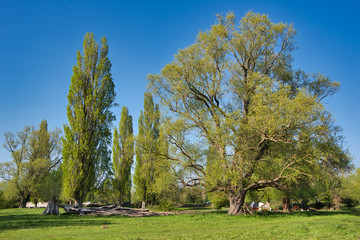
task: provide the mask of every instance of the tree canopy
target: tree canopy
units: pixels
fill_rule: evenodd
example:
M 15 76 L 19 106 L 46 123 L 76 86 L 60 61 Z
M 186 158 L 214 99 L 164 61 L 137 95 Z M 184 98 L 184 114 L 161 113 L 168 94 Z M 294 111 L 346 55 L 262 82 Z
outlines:
M 177 150 L 168 159 L 177 159 L 184 167 L 193 169 L 193 183 L 203 183 L 209 191 L 222 191 L 228 195 L 230 202 L 229 214 L 240 214 L 245 212 L 244 199 L 247 191 L 268 187 L 279 187 L 302 176 L 310 176 L 328 160 L 327 144 L 332 140 L 333 129 L 331 116 L 326 110 L 322 100 L 337 91 L 339 84 L 330 80 L 322 74 L 307 74 L 303 71 L 292 69 L 292 51 L 295 47 L 294 43 L 295 31 L 291 24 L 271 22 L 268 16 L 250 12 L 238 22 L 233 13 L 218 17 L 217 23 L 208 31 L 200 32 L 195 43 L 189 47 L 179 51 L 174 60 L 163 68 L 160 75 L 148 75 L 150 91 L 159 98 L 164 110 L 169 111 L 167 123 L 168 134 L 172 144 Z M 343 157 L 332 160 L 343 161 Z
M 4 148 L 10 152 L 13 159 L 14 160 L 0 164 L 0 177 L 13 184 L 16 188 L 20 201 L 19 207 L 25 207 L 28 200 L 32 197 L 43 197 L 40 193 L 44 190 L 42 184 L 49 172 L 59 164 L 61 160 L 61 147 L 60 134 L 61 132 L 58 128 L 52 131 L 48 131 L 47 126 L 47 121 L 43 120 L 40 124 L 39 129 L 26 126 L 22 131 L 18 131 L 16 134 L 9 132 L 5 134 L 5 139 Z

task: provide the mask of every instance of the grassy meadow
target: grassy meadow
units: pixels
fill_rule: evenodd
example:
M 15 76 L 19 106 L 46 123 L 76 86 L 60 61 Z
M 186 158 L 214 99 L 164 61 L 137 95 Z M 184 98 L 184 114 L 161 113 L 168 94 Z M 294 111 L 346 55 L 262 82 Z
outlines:
M 119 239 L 360 239 L 360 212 L 354 211 L 328 211 L 281 213 L 263 213 L 252 216 L 228 216 L 225 211 L 211 212 L 202 212 L 195 214 L 189 214 L 162 216 L 134 218 L 121 216 L 81 216 L 75 215 L 41 216 L 43 209 L 6 209 L 0 211 L 0 239 Z

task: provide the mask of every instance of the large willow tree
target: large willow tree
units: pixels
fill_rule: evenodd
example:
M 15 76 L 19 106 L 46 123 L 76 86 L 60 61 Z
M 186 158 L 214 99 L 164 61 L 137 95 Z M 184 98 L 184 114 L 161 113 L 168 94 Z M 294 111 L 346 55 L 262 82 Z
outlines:
M 41 191 L 47 191 L 41 183 L 46 180 L 49 173 L 53 169 L 61 162 L 61 143 L 60 136 L 61 132 L 58 128 L 52 131 L 48 131 L 47 120 L 42 120 L 38 130 L 33 127 L 24 127 L 24 130 L 16 133 L 15 134 L 11 132 L 5 133 L 5 139 L 4 148 L 11 153 L 12 161 L 8 162 L 0 163 L 0 178 L 12 184 L 16 188 L 20 201 L 19 208 L 24 208 L 31 197 L 38 198 Z
M 95 40 L 93 33 L 86 33 L 83 45 L 83 56 L 78 50 L 77 55 L 77 63 L 73 68 L 73 73 L 68 98 L 67 115 L 69 123 L 64 126 L 65 139 L 63 137 L 63 190 L 66 196 L 72 199 L 75 199 L 78 204 L 82 205 L 85 196 L 94 186 L 97 180 L 100 180 L 103 175 L 108 169 L 110 158 L 110 152 L 108 147 L 111 143 L 111 132 L 110 128 L 115 117 L 111 111 L 115 98 L 114 84 L 110 73 L 111 65 L 108 55 L 108 47 L 106 37 L 102 38 L 99 45 Z
M 335 93 L 340 85 L 319 74 L 306 74 L 302 71 L 293 71 L 291 53 L 294 48 L 295 31 L 292 25 L 271 22 L 267 16 L 249 12 L 239 23 L 232 13 L 218 17 L 218 22 L 208 31 L 199 33 L 195 44 L 178 52 L 173 62 L 165 66 L 160 75 L 149 75 L 150 89 L 161 101 L 162 106 L 169 111 L 169 119 L 167 123 L 168 134 L 173 150 L 169 152 L 169 159 L 176 160 L 186 168 L 194 169 L 188 177 L 190 185 L 204 184 L 208 191 L 221 191 L 228 195 L 230 202 L 229 214 L 241 214 L 247 212 L 244 202 L 246 193 L 252 190 L 268 187 L 280 188 L 304 175 L 310 176 L 327 161 L 342 161 L 342 159 L 329 157 L 328 146 L 338 143 L 333 142 L 331 118 L 321 101 L 327 96 Z

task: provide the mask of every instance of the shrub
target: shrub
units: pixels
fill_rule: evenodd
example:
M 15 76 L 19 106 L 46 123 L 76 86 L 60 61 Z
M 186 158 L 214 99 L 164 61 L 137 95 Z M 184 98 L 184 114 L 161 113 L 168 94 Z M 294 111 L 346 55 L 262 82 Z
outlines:
M 168 199 L 163 199 L 160 201 L 159 208 L 162 211 L 173 211 L 175 208 L 175 203 L 172 201 Z
M 344 198 L 342 202 L 344 203 L 345 207 L 349 208 L 347 209 L 352 209 L 357 205 L 357 201 L 351 198 Z
M 219 210 L 220 209 L 223 207 L 225 207 L 229 206 L 229 201 L 227 195 L 221 192 L 219 192 L 211 194 L 210 199 L 211 203 L 212 203 L 214 208 Z

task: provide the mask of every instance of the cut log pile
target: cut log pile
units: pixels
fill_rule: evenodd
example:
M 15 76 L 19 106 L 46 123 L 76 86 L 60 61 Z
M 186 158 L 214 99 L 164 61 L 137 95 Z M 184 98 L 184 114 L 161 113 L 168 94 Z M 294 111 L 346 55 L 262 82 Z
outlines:
M 168 215 L 172 213 L 164 212 L 152 212 L 147 209 L 142 209 L 130 208 L 120 207 L 113 205 L 109 205 L 98 207 L 82 207 L 70 206 L 62 205 L 63 209 L 69 214 L 74 214 L 87 215 L 85 214 L 94 215 L 122 215 L 134 217 L 153 216 L 164 215 Z

